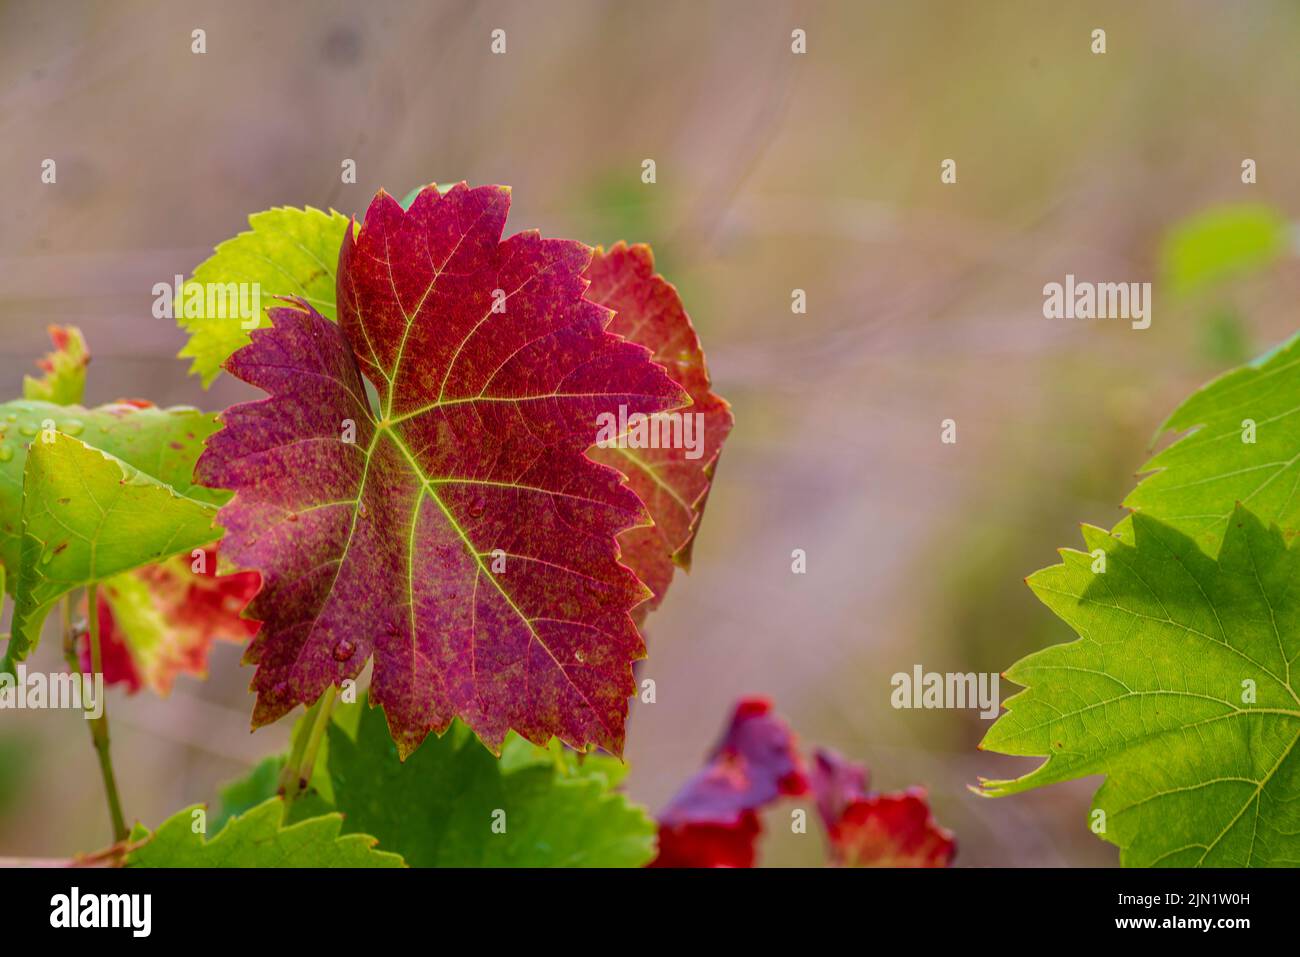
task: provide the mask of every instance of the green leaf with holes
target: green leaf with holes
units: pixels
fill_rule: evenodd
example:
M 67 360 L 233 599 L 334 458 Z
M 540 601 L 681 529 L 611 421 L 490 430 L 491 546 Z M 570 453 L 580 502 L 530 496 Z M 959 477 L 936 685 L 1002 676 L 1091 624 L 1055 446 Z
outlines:
M 118 458 L 63 433 L 45 432 L 33 443 L 26 459 L 22 513 L 22 534 L 11 637 L 4 662 L 6 669 L 28 654 L 39 638 L 41 626 L 54 602 L 72 590 L 209 543 L 221 535 L 213 524 L 217 507 L 182 494 L 173 487 Z
M 145 842 L 129 853 L 126 863 L 129 867 L 279 868 L 310 867 L 392 868 L 404 866 L 401 856 L 376 849 L 374 837 L 358 834 L 340 835 L 342 817 L 335 812 L 282 827 L 283 805 L 281 798 L 273 798 L 226 822 L 211 840 L 195 829 L 199 804 L 182 810 L 160 825 L 152 834 L 138 825 L 131 837 L 132 842 Z
M 217 376 L 225 359 L 249 342 L 249 329 L 268 325 L 266 310 L 279 304 L 275 296 L 294 296 L 311 303 L 318 312 L 334 320 L 337 259 L 349 218 L 338 212 L 278 207 L 249 216 L 250 229 L 216 246 L 214 254 L 197 267 L 182 288 L 181 302 L 172 304 L 176 320 L 191 336 L 179 357 L 194 359 L 190 371 L 201 376 L 205 387 Z M 246 320 L 228 305 L 232 300 L 229 284 L 234 284 L 234 297 L 243 296 L 243 304 L 252 303 L 252 284 L 257 284 L 259 304 L 256 316 Z
M 1062 550 L 1063 563 L 1037 572 L 1028 581 L 1035 594 L 1079 634 L 1078 640 L 1034 653 L 1013 666 L 1005 676 L 1028 689 L 1011 698 L 981 746 L 1005 754 L 1047 757 L 1039 767 L 1019 779 L 982 781 L 981 794 L 999 796 L 1089 775 L 1107 776 L 1095 796 L 1090 825 L 1105 839 L 1120 846 L 1122 864 L 1134 866 L 1294 866 L 1300 863 L 1300 660 L 1300 548 L 1288 548 L 1279 531 L 1240 506 L 1233 511 L 1217 559 L 1209 557 L 1186 534 L 1138 512 L 1111 532 L 1084 526 L 1085 551 Z

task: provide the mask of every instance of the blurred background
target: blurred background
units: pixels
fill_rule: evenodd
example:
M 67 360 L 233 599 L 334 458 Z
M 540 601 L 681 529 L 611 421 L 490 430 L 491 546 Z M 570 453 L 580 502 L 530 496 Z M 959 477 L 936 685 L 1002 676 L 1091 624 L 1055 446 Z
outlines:
M 1159 423 L 1193 387 L 1295 332 L 1300 271 L 1284 225 L 1300 216 L 1300 8 L 1294 2 L 978 3 L 587 2 L 583 1 L 84 3 L 0 2 L 0 379 L 14 396 L 54 322 L 81 325 L 93 351 L 87 405 L 132 395 L 217 409 L 254 393 L 225 375 L 206 394 L 175 355 L 186 340 L 171 321 L 151 318 L 152 286 L 191 269 L 264 207 L 313 205 L 359 215 L 380 186 L 399 196 L 425 181 L 512 184 L 511 226 L 595 243 L 650 241 L 661 271 L 679 287 L 707 350 L 716 390 L 733 402 L 737 424 L 721 461 L 690 576 L 680 576 L 646 631 L 658 703 L 634 708 L 628 735 L 629 793 L 656 811 L 698 767 L 741 694 L 767 694 L 808 744 L 827 745 L 870 766 L 875 788 L 927 787 L 938 820 L 958 834 L 958 865 L 1114 865 L 1118 854 L 1085 827 L 1094 779 L 991 802 L 966 791 L 978 776 L 1013 776 L 1035 764 L 975 750 L 988 725 L 975 711 L 893 710 L 889 677 L 898 671 L 993 672 L 1071 632 L 1035 601 L 1021 579 L 1079 541 L 1077 523 L 1114 524 Z M 218 645 L 206 683 L 182 677 L 168 700 L 113 691 L 109 700 L 117 772 L 128 817 L 154 824 L 286 745 L 287 723 L 248 734 L 249 678 L 234 644 Z M 57 856 L 102 847 L 110 835 L 86 722 L 68 712 L 0 713 L 0 856 Z M 1043 286 L 1069 273 L 1085 280 L 1154 282 L 1153 325 L 1043 319 Z M 820 864 L 820 837 L 790 835 L 786 805 L 771 817 L 763 864 Z M 1232 238 L 1244 202 L 1246 221 L 1284 224 L 1263 246 Z M 35 658 L 46 671 L 62 667 L 49 635 Z M 57 185 L 40 182 L 42 159 L 58 160 Z M 490 54 L 490 31 L 506 30 L 507 54 Z M 944 418 L 957 420 L 957 444 L 939 443 Z M 807 54 L 791 54 L 792 29 L 807 31 Z M 791 314 L 792 289 L 807 291 L 807 314 Z M 1090 52 L 1092 29 L 1106 29 L 1107 53 Z M 340 183 L 340 163 L 356 160 L 357 184 Z M 806 550 L 807 574 L 790 573 L 794 548 Z M 207 54 L 191 54 L 193 29 L 206 30 Z M 940 183 L 940 163 L 956 160 L 957 183 Z M 1256 160 L 1258 183 L 1242 185 L 1243 159 Z M 657 183 L 641 183 L 643 159 L 657 161 Z

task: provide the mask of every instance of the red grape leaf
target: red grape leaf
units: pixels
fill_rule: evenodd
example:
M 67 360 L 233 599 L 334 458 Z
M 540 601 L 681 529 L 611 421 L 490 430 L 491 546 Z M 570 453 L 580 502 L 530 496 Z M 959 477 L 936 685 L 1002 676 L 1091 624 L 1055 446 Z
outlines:
M 645 649 L 630 613 L 648 591 L 618 560 L 618 533 L 648 519 L 645 508 L 617 472 L 587 459 L 601 412 L 650 414 L 680 407 L 688 398 L 643 348 L 605 331 L 609 311 L 583 298 L 590 248 L 525 232 L 500 241 L 509 206 L 508 188 L 457 185 L 444 195 L 426 187 L 406 211 L 382 190 L 371 204 L 359 233 L 349 225 L 338 262 L 338 326 L 303 303 L 271 311 L 272 328 L 259 331 L 225 365 L 232 374 L 269 392 L 269 398 L 228 409 L 196 468 L 201 482 L 237 493 L 221 513 L 227 557 L 261 573 L 264 585 L 248 613 L 265 624 L 245 655 L 256 666 L 254 726 L 266 724 L 358 673 L 374 654 L 370 700 L 382 706 L 402 757 L 459 716 L 496 752 L 510 729 L 539 744 L 556 736 L 577 749 L 592 743 L 621 754 L 634 661 Z M 376 391 L 376 410 L 366 395 L 363 375 Z
M 256 571 L 217 575 L 217 547 L 212 545 L 199 556 L 180 555 L 162 563 L 145 566 L 103 582 L 97 594 L 103 670 L 106 684 L 124 683 L 131 694 L 144 687 L 166 697 L 178 673 L 206 677 L 209 648 L 218 639 L 241 643 L 258 631 L 258 623 L 241 617 L 242 611 L 259 589 L 260 580 Z M 83 633 L 79 646 L 83 672 L 90 669 L 89 638 Z
M 957 850 L 953 835 L 934 821 L 923 789 L 914 787 L 898 794 L 879 794 L 867 792 L 867 769 L 828 750 L 818 749 L 815 755 L 812 783 L 828 838 L 834 863 L 849 866 L 895 867 L 944 867 L 950 864 Z
M 692 823 L 672 825 L 661 824 L 658 839 L 658 854 L 649 867 L 662 868 L 751 868 L 755 866 L 757 840 L 763 831 L 756 812 L 748 811 L 742 814 L 735 824 L 727 825 Z
M 819 748 L 814 751 L 813 765 L 810 777 L 812 790 L 816 798 L 819 814 L 827 829 L 837 822 L 852 802 L 868 793 L 869 774 L 865 766 L 847 760 L 829 749 Z
M 699 427 L 692 435 L 692 447 L 647 448 L 593 447 L 588 454 L 593 460 L 619 469 L 647 507 L 654 525 L 626 530 L 618 537 L 623 560 L 652 591 L 654 596 L 634 611 L 638 623 L 661 603 L 676 566 L 689 569 L 691 551 L 722 446 L 735 421 L 727 401 L 713 393 L 702 347 L 676 289 L 655 271 L 650 246 L 617 243 L 607 252 L 597 247 L 585 277 L 592 282 L 586 297 L 615 311 L 607 330 L 651 349 L 653 357 L 688 394 L 693 404 L 679 414 L 695 416 Z
M 762 830 L 756 812 L 785 795 L 798 795 L 808 791 L 808 781 L 796 748 L 796 738 L 784 720 L 773 713 L 770 702 L 762 698 L 745 698 L 738 702 L 728 729 L 713 751 L 705 767 L 691 778 L 660 815 L 659 855 L 650 866 L 668 867 L 753 866 L 754 844 Z

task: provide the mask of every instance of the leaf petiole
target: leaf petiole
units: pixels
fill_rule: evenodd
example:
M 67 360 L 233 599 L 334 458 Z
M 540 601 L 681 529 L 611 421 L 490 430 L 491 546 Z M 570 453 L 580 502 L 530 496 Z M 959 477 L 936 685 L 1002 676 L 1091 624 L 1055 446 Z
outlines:
M 284 798 L 284 814 L 287 821 L 292 802 L 307 789 L 318 753 L 331 717 L 336 690 L 332 684 L 306 712 L 302 723 L 295 733 L 289 755 L 280 776 L 279 792 Z
M 90 720 L 90 731 L 101 769 L 114 835 L 115 842 L 125 841 L 129 835 L 124 819 L 111 756 L 110 739 L 106 702 L 102 702 L 101 716 Z M 92 583 L 87 588 L 87 600 L 91 661 L 90 678 L 102 674 L 102 652 L 100 640 L 97 598 L 97 584 Z M 80 670 L 71 618 L 71 598 L 65 595 L 61 603 L 64 634 L 64 654 L 74 672 L 79 674 Z

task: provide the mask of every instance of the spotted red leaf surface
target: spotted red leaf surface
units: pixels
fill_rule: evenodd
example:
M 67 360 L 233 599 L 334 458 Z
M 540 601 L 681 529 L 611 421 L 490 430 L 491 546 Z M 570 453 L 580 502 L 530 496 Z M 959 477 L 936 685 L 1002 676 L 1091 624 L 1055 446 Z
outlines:
M 899 867 L 944 867 L 950 864 L 957 850 L 953 835 L 933 820 L 924 789 L 914 787 L 896 794 L 878 794 L 867 791 L 868 776 L 865 768 L 825 749 L 815 752 L 812 785 L 827 834 L 833 863 L 849 866 Z
M 652 349 L 654 361 L 661 364 L 690 397 L 693 405 L 673 415 L 694 416 L 693 430 L 682 430 L 676 435 L 692 438 L 689 447 L 684 443 L 653 448 L 631 448 L 626 440 L 615 447 L 594 447 L 589 454 L 595 460 L 621 470 L 648 509 L 654 526 L 629 529 L 619 537 L 623 560 L 655 594 L 635 611 L 638 621 L 660 604 L 676 567 L 689 568 L 691 551 L 721 449 L 734 421 L 728 402 L 713 393 L 702 347 L 676 289 L 655 271 L 650 246 L 619 243 L 607 251 L 597 248 L 585 276 L 592 282 L 587 297 L 615 311 L 607 330 Z
M 254 725 L 266 724 L 359 672 L 373 654 L 371 701 L 382 705 L 402 756 L 458 715 L 494 750 L 511 728 L 539 744 L 555 736 L 578 748 L 593 743 L 621 753 L 633 662 L 644 650 L 630 613 L 648 591 L 618 559 L 617 535 L 649 517 L 618 473 L 587 458 L 601 412 L 650 414 L 681 407 L 688 399 L 644 348 L 605 331 L 610 312 L 584 298 L 591 249 L 571 241 L 543 239 L 533 230 L 500 241 L 509 206 L 509 189 L 458 185 L 444 194 L 425 188 L 406 211 L 383 191 L 372 202 L 359 233 L 348 227 L 338 264 L 337 326 L 303 303 L 271 311 L 272 324 L 226 362 L 227 371 L 269 393 L 268 398 L 229 409 L 196 468 L 201 482 L 237 493 L 220 514 L 227 557 L 261 573 L 264 585 L 248 613 L 264 624 L 245 657 L 256 665 Z
M 710 755 L 704 768 L 689 780 L 659 816 L 659 855 L 651 866 L 668 867 L 750 867 L 754 864 L 756 838 L 762 833 L 757 811 L 786 795 L 798 795 L 808 791 L 808 780 L 796 748 L 796 738 L 784 720 L 773 712 L 770 702 L 761 698 L 746 698 L 739 701 L 727 730 Z
M 195 556 L 183 555 L 109 579 L 98 588 L 98 606 L 103 672 L 107 684 L 124 684 L 130 694 L 144 686 L 165 697 L 179 673 L 206 677 L 209 650 L 216 639 L 242 643 L 258 631 L 259 623 L 242 618 L 244 608 L 259 589 L 260 579 L 256 572 L 217 573 L 217 548 L 213 545 Z M 90 668 L 89 636 L 82 634 L 79 649 L 83 671 Z

